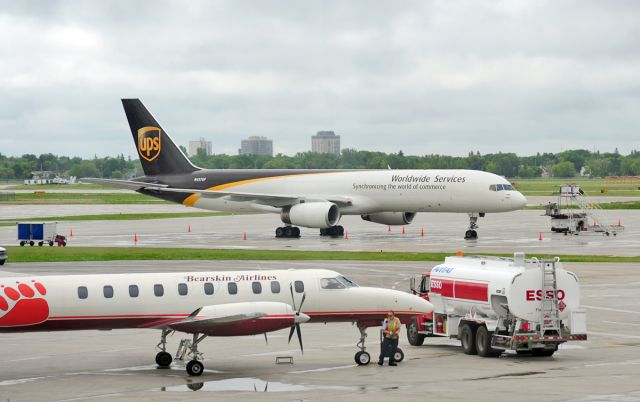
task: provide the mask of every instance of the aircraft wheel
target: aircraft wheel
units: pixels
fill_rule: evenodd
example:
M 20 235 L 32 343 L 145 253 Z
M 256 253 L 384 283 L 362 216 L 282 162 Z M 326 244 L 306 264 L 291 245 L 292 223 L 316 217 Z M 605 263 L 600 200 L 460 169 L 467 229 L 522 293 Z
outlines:
M 298 238 L 300 237 L 300 228 L 298 227 L 293 227 L 293 237 Z
M 172 362 L 172 357 L 170 353 L 166 352 L 160 352 L 156 355 L 155 360 L 156 362 L 159 367 L 169 367 Z
M 465 233 L 465 240 L 474 240 L 478 238 L 477 232 L 474 230 L 467 230 Z
M 396 351 L 394 355 L 394 360 L 397 364 L 398 363 L 403 361 L 405 356 L 404 355 L 403 351 L 399 348 L 396 348 Z
M 199 376 L 203 373 L 204 368 L 202 363 L 196 360 L 192 360 L 187 364 L 186 369 L 187 373 L 191 376 Z
M 370 362 L 371 358 L 369 352 L 360 351 L 355 354 L 355 362 L 359 365 L 368 365 Z
M 275 232 L 276 238 L 280 238 L 284 237 L 284 228 L 280 227 L 278 227 Z
M 472 355 L 478 354 L 477 353 L 475 338 L 475 332 L 473 328 L 468 324 L 464 324 L 461 329 L 460 334 L 461 345 L 465 354 Z
M 320 228 L 320 236 L 327 236 L 327 229 L 325 228 Z
M 293 228 L 290 226 L 286 226 L 284 229 L 284 233 L 286 238 L 292 238 L 293 236 Z

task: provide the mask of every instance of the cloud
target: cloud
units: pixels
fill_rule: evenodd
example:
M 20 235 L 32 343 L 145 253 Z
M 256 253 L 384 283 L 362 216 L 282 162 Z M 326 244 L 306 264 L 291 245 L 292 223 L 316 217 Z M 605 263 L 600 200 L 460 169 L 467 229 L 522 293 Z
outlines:
M 252 134 L 272 137 L 275 148 L 289 154 L 310 149 L 310 135 L 327 128 L 341 135 L 343 147 L 415 154 L 438 153 L 464 155 L 470 150 L 530 153 L 576 148 L 629 151 L 637 147 L 636 133 L 640 117 L 640 59 L 639 48 L 640 4 L 632 1 L 463 1 L 353 2 L 348 1 L 268 1 L 121 1 L 99 2 L 65 1 L 3 2 L 0 11 L 0 130 L 0 154 L 51 153 L 85 156 L 135 154 L 119 98 L 138 96 L 179 144 L 203 136 L 213 141 L 215 151 L 236 154 L 240 139 Z

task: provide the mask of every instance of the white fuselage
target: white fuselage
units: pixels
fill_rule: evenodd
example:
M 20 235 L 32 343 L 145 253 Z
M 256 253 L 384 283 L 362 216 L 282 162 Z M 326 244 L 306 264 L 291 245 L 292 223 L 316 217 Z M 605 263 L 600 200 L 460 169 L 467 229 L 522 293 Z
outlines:
M 301 298 L 305 295 L 302 313 L 307 314 L 312 322 L 346 321 L 368 323 L 381 321 L 389 309 L 395 310 L 398 316 L 406 318 L 432 311 L 429 303 L 411 294 L 387 289 L 339 285 L 334 290 L 335 278 L 343 278 L 339 273 L 327 270 L 280 270 L 276 271 L 234 271 L 175 273 L 47 276 L 39 277 L 5 277 L 0 279 L 0 332 L 48 331 L 55 330 L 158 327 L 187 318 L 196 310 L 214 306 L 221 310 L 231 311 L 233 305 L 242 305 L 244 309 L 252 303 L 271 302 L 287 305 L 289 314 L 293 313 L 292 305 L 300 306 Z M 294 303 L 289 286 L 293 288 Z
M 210 187 L 211 191 L 221 189 L 243 193 L 298 197 L 303 197 L 308 200 L 330 201 L 334 199 L 344 200 L 346 205 L 340 205 L 340 214 L 345 215 L 353 215 L 383 212 L 441 212 L 484 213 L 506 212 L 521 209 L 526 203 L 525 197 L 516 190 L 490 191 L 490 185 L 510 185 L 506 179 L 491 173 L 472 170 L 371 170 L 369 171 L 351 171 L 281 176 L 256 180 L 247 180 L 228 185 Z M 200 197 L 190 205 L 200 208 L 225 211 L 263 211 L 280 213 L 280 209 L 269 206 L 262 202 L 232 201 L 232 199 Z M 207 181 L 203 170 L 201 178 L 198 171 L 193 173 L 194 179 Z

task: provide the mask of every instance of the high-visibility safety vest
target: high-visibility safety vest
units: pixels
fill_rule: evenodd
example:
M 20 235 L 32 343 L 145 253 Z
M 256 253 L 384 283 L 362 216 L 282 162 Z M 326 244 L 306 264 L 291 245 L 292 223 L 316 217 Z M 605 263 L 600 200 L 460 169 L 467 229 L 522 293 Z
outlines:
M 394 332 L 396 332 L 400 325 L 399 318 L 395 317 L 390 321 L 387 319 L 384 320 L 386 330 L 395 334 L 388 336 L 393 339 L 394 339 L 398 337 L 398 335 Z

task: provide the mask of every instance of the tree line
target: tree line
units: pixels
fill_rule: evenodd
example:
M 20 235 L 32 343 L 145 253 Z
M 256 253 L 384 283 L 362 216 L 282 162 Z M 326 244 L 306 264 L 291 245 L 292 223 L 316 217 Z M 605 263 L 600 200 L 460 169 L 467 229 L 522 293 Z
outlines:
M 640 175 L 640 152 L 634 150 L 629 155 L 621 155 L 617 150 L 611 153 L 592 152 L 587 150 L 569 150 L 558 153 L 540 153 L 530 156 L 519 156 L 513 153 L 498 153 L 482 155 L 478 152 L 471 152 L 466 156 L 449 156 L 436 154 L 420 156 L 405 155 L 402 151 L 395 153 L 389 153 L 344 149 L 340 155 L 322 154 L 305 152 L 290 156 L 279 154 L 275 156 L 249 155 L 206 155 L 202 150 L 196 155 L 190 158 L 195 165 L 205 168 L 224 169 L 422 169 L 471 169 L 488 171 L 510 178 L 530 178 L 546 176 L 568 178 L 581 174 L 593 177 Z M 52 154 L 12 156 L 0 155 L 0 180 L 31 179 L 33 171 L 51 171 L 60 176 L 119 178 L 128 178 L 143 175 L 139 159 L 123 156 L 84 159 L 77 157 L 57 156 Z

